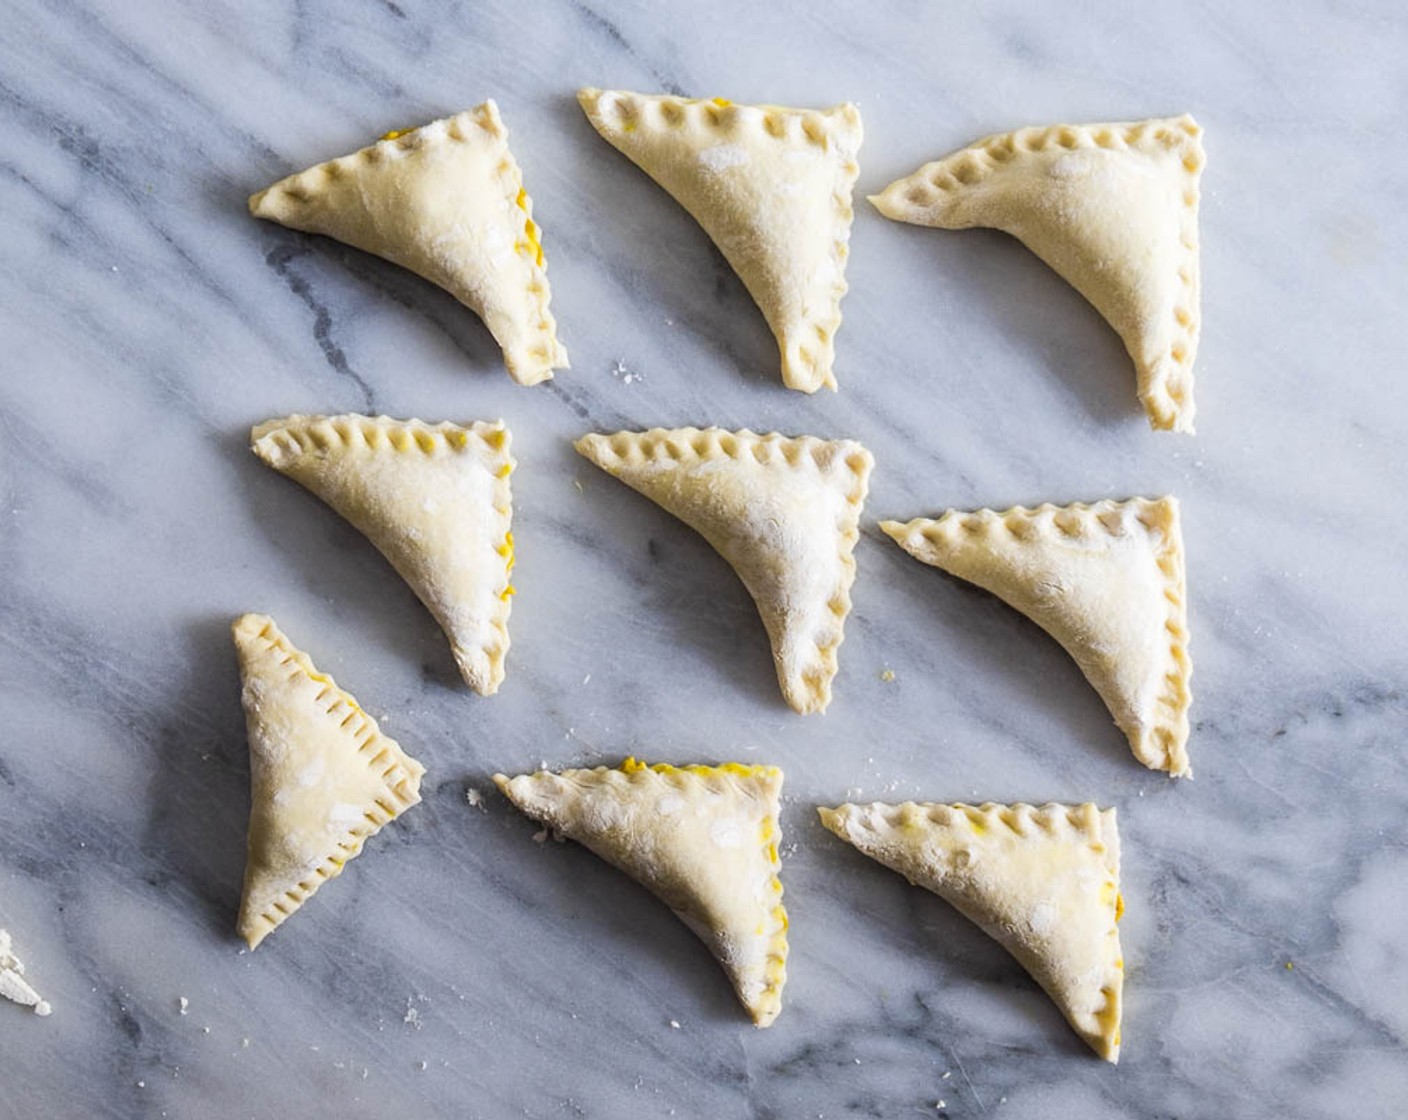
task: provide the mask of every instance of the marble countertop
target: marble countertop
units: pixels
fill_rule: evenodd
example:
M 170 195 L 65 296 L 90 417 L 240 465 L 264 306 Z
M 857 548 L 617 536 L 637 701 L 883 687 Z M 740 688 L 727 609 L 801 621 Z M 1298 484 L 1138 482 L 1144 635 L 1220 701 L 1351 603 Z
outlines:
M 1401 140 L 1408 19 L 1397 5 L 1038 5 L 702 4 L 197 3 L 16 0 L 0 45 L 0 332 L 0 915 L 53 1017 L 0 1005 L 0 1117 L 1018 1117 L 1340 1118 L 1394 1115 L 1408 1100 L 1408 836 L 1405 444 L 1408 404 L 1398 328 L 1408 284 L 1408 160 Z M 1204 306 L 1196 439 L 1149 432 L 1121 344 L 1090 307 L 1012 240 L 901 227 L 858 204 L 834 395 L 784 391 L 772 339 L 741 285 L 684 211 L 593 133 L 572 96 L 583 83 L 809 105 L 857 101 L 867 128 L 858 196 L 979 135 L 1019 125 L 1194 113 L 1207 131 L 1202 219 Z M 873 523 L 942 509 L 1167 493 L 1182 499 L 1190 581 L 1196 780 L 1179 784 L 1139 767 L 1072 661 L 1034 626 L 999 603 L 906 558 Z M 857 438 L 877 457 L 836 699 L 825 717 L 797 718 L 781 704 L 762 627 L 742 585 L 699 537 L 571 452 L 583 431 L 690 423 Z M 286 173 L 492 96 L 499 101 L 544 230 L 557 316 L 574 368 L 535 390 L 512 385 L 484 328 L 446 294 L 380 260 L 247 217 L 245 196 Z M 1006 953 L 947 907 L 824 834 L 811 806 L 846 799 L 1093 800 L 1118 807 L 1125 847 L 1126 1048 L 1118 1068 L 1095 1060 Z M 784 869 L 793 946 L 783 1015 L 767 1032 L 749 1027 L 712 958 L 662 904 L 578 847 L 544 843 L 489 785 L 491 772 L 617 760 L 629 752 L 664 761 L 771 760 L 786 769 Z M 249 425 L 297 410 L 506 420 L 514 432 L 517 583 L 509 677 L 495 699 L 467 694 L 434 622 L 357 531 L 248 454 Z M 230 619 L 266 610 L 428 767 L 424 799 L 255 955 L 232 934 L 244 853 L 248 768 Z

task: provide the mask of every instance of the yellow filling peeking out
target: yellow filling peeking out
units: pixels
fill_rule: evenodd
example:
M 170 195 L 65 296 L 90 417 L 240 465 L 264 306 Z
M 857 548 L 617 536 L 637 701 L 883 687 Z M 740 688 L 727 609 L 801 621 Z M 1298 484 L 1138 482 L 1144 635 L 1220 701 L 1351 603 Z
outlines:
M 539 228 L 528 215 L 529 209 L 529 197 L 526 193 L 526 189 L 520 188 L 514 204 L 525 213 L 524 241 L 518 243 L 516 247 L 521 251 L 526 251 L 530 253 L 539 267 L 543 267 L 545 258 L 540 238 L 540 232 Z
M 635 774 L 648 770 L 665 775 L 679 773 L 688 773 L 704 776 L 722 773 L 742 777 L 764 776 L 776 772 L 776 767 L 764 765 L 745 765 L 731 762 L 712 767 L 700 765 L 689 765 L 682 767 L 676 767 L 666 763 L 647 764 L 633 757 L 628 757 L 621 765 L 620 770 L 626 774 Z
M 496 552 L 505 560 L 505 574 L 511 573 L 516 563 L 516 554 L 514 540 L 512 532 L 508 531 L 505 536 L 504 543 L 496 548 Z M 516 594 L 516 588 L 509 582 L 498 598 L 506 602 L 510 597 Z
M 1115 901 L 1115 919 L 1117 923 L 1122 919 L 1125 909 L 1122 893 L 1117 893 Z
M 721 108 L 729 107 L 732 103 L 730 100 L 720 97 L 711 98 L 713 104 Z
M 402 130 L 393 130 L 389 131 L 380 137 L 380 141 L 388 141 L 395 140 L 415 130 L 413 129 L 404 129 Z

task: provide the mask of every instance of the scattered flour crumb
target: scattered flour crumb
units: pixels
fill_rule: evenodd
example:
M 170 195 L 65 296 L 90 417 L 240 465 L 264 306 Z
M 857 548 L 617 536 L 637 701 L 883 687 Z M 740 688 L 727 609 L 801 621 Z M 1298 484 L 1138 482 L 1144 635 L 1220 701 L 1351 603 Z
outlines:
M 136 1084 L 138 1088 L 145 1088 L 147 1083 L 143 1080 L 137 1080 Z
M 36 1015 L 43 1017 L 50 1015 L 53 1008 L 24 980 L 25 966 L 13 953 L 11 935 L 5 930 L 0 928 L 0 996 L 24 1006 L 31 1007 Z
M 534 834 L 531 838 L 534 842 L 541 845 L 547 841 L 549 834 L 549 830 L 545 827 Z
M 936 1109 L 941 1110 L 946 1109 L 946 1101 L 941 1099 L 936 1103 Z
M 948 1080 L 951 1076 L 951 1071 L 947 1071 L 943 1074 L 941 1079 Z
M 188 1015 L 189 1003 L 188 997 L 183 996 L 178 997 L 179 1005 L 179 1014 L 183 1016 Z
M 895 672 L 891 669 L 887 668 L 880 673 L 879 678 L 882 682 L 888 683 L 893 682 L 896 678 Z
M 417 1069 L 423 1072 L 427 1070 L 428 1064 L 426 1060 L 420 1060 L 417 1064 Z
M 572 483 L 573 487 L 580 493 L 584 492 L 584 487 L 579 477 L 573 476 Z
M 241 1048 L 245 1049 L 249 1048 L 250 1044 L 250 1038 L 242 1038 L 241 1043 Z
M 211 1033 L 211 1028 L 207 1025 L 202 1027 L 202 1033 L 207 1035 Z
M 487 811 L 484 805 L 483 795 L 476 787 L 466 787 L 466 799 L 468 804 L 473 807 L 479 808 L 483 811 Z
M 423 1027 L 423 1022 L 421 1019 L 419 1010 L 415 1006 L 415 998 L 408 996 L 406 1000 L 406 1010 L 402 1022 L 418 1030 Z M 423 1003 L 424 997 L 420 997 Z
M 669 1022 L 669 1026 L 673 1029 L 677 1030 L 681 1029 L 681 1023 L 677 1020 L 671 1019 Z
M 584 677 L 582 682 L 584 686 L 590 683 L 592 673 L 587 673 Z
M 632 371 L 618 358 L 613 364 L 612 376 L 618 379 L 624 384 L 629 385 L 636 381 L 643 381 L 646 376 L 642 373 Z

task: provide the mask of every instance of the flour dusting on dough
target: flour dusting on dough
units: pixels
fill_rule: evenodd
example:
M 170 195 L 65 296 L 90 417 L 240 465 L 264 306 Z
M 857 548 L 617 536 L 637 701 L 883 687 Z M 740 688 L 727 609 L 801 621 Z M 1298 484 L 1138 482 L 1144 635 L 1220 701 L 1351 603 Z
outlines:
M 720 173 L 731 168 L 745 166 L 749 163 L 749 155 L 742 146 L 735 144 L 721 144 L 701 150 L 698 158 L 705 167 L 716 173 Z

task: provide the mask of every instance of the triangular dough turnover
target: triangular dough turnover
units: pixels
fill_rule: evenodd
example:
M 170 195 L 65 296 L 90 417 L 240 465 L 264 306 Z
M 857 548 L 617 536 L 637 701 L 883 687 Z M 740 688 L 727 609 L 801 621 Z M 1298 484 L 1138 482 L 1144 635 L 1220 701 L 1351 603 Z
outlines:
M 353 415 L 326 417 L 296 415 L 263 423 L 252 430 L 252 449 L 264 462 L 307 487 L 366 535 L 387 558 L 445 630 L 464 680 L 481 696 L 495 693 L 504 676 L 515 547 L 511 531 L 510 434 L 501 422 L 460 425 Z
M 1047 992 L 1080 1036 L 1103 1058 L 1115 1063 L 1119 1057 L 1123 967 L 1117 923 L 1124 909 L 1119 890 L 1120 851 L 1115 812 L 1092 805 L 909 804 L 846 805 L 818 810 L 824 826 L 865 854 L 946 900 L 1006 948 Z
M 502 349 L 510 375 L 521 384 L 530 385 L 552 377 L 552 369 L 569 367 L 567 352 L 557 340 L 539 228 L 532 218 L 532 204 L 524 188 L 520 169 L 508 147 L 508 134 L 493 100 L 456 115 L 409 131 L 391 133 L 370 147 L 292 175 L 249 198 L 250 213 L 295 229 L 327 235 L 401 265 L 445 289 L 480 316 Z
M 1193 367 L 1200 331 L 1198 225 L 1199 179 L 1205 160 L 1198 124 L 1186 116 L 1137 122 L 1034 128 L 984 138 L 895 182 L 871 200 L 883 214 L 895 220 L 949 229 L 992 227 L 1017 237 L 1091 302 L 1121 336 L 1136 366 L 1139 395 L 1154 429 L 1193 432 Z
M 848 103 L 821 111 L 735 104 L 719 97 L 710 101 L 583 88 L 578 99 L 595 129 L 669 192 L 703 227 L 748 289 L 775 334 L 781 352 L 783 383 L 809 394 L 824 386 L 834 390 L 834 338 L 841 321 L 839 303 L 846 290 L 845 271 L 862 126 L 858 108 Z
M 1184 557 L 1177 500 L 1167 497 L 1030 509 L 949 511 L 937 520 L 918 518 L 906 523 L 883 521 L 880 527 L 914 557 L 986 589 L 1035 621 L 1068 651 L 1107 705 L 1137 758 L 1148 767 L 1187 777 L 1191 663 L 1186 626 Z
M 787 702 L 801 714 L 826 710 L 856 569 L 853 552 L 873 458 L 859 443 L 716 429 L 683 429 L 586 435 L 575 444 L 580 453 L 696 530 L 731 564 L 755 600 L 770 638 L 781 689 Z
M 716 767 L 653 765 L 627 759 L 620 769 L 542 771 L 512 778 L 495 774 L 494 782 L 522 812 L 586 847 L 648 888 L 705 942 L 724 967 L 740 999 L 759 1027 L 769 1026 L 779 1014 L 786 971 L 788 921 L 781 900 L 778 811 L 783 775 L 777 767 L 727 764 Z
M 368 838 L 420 800 L 421 764 L 406 755 L 395 741 L 381 734 L 375 720 L 287 640 L 270 617 L 247 613 L 234 623 L 233 634 L 239 657 L 250 752 L 252 802 L 244 887 L 237 928 L 252 950 L 295 911 L 327 880 L 338 876 Z

